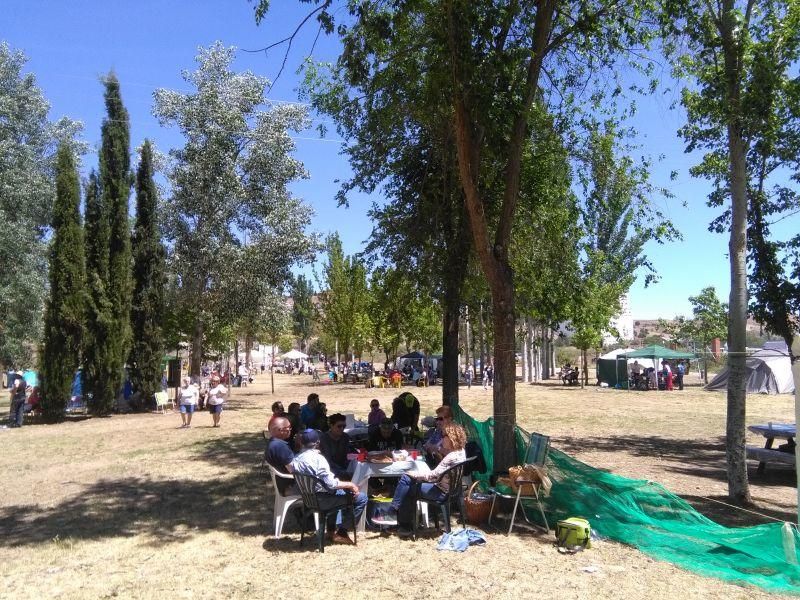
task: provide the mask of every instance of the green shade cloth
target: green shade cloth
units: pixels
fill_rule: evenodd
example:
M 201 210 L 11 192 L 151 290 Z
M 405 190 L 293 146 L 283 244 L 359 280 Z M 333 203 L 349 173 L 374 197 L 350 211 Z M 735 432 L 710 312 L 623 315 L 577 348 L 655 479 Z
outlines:
M 542 499 L 549 523 L 571 517 L 583 517 L 589 520 L 593 531 L 602 537 L 633 546 L 651 557 L 669 562 L 689 571 L 733 583 L 756 586 L 772 592 L 800 594 L 800 566 L 796 563 L 800 553 L 800 535 L 793 525 L 778 522 L 748 527 L 725 527 L 700 514 L 687 502 L 653 481 L 631 479 L 594 468 L 552 448 L 545 463 L 553 485 L 549 497 Z M 479 423 L 458 406 L 452 406 L 455 420 L 466 428 L 469 439 L 479 444 L 487 466 L 487 472 L 476 477 L 486 484 L 493 469 L 493 418 Z M 517 459 L 522 465 L 531 435 L 517 426 L 515 433 Z M 530 516 L 534 520 L 537 514 L 531 509 Z
M 686 359 L 697 359 L 696 355 L 692 353 L 682 352 L 674 350 L 658 345 L 651 345 L 624 355 L 620 355 L 620 359 L 649 358 L 659 361 L 665 359 L 669 360 Z

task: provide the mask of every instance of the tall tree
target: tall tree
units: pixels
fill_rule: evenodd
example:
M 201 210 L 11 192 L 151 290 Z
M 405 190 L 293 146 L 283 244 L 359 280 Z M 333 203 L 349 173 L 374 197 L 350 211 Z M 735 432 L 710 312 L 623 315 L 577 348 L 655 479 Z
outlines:
M 715 188 L 709 198 L 711 206 L 728 205 L 721 217 L 712 223 L 711 228 L 720 231 L 728 227 L 731 288 L 729 302 L 728 340 L 729 381 L 727 395 L 726 451 L 729 497 L 740 503 L 751 503 L 745 452 L 746 378 L 746 323 L 748 310 L 747 263 L 749 221 L 756 236 L 753 257 L 758 265 L 753 285 L 760 298 L 757 304 L 786 324 L 785 309 L 768 301 L 775 280 L 768 272 L 775 257 L 761 241 L 765 216 L 798 206 L 797 195 L 781 193 L 784 165 L 797 165 L 797 83 L 792 73 L 797 61 L 800 30 L 800 6 L 784 0 L 722 0 L 714 4 L 697 0 L 673 0 L 665 3 L 665 28 L 672 42 L 679 35 L 681 40 L 673 46 L 686 50 L 675 63 L 680 74 L 691 76 L 692 84 L 683 91 L 682 102 L 687 111 L 687 125 L 680 130 L 689 150 L 702 149 L 706 155 L 691 173 L 711 180 Z M 770 178 L 778 184 L 774 190 L 767 189 Z
M 294 335 L 300 342 L 300 350 L 306 352 L 309 339 L 313 334 L 316 311 L 313 301 L 313 295 L 314 293 L 311 281 L 307 279 L 304 275 L 299 275 L 292 280 L 291 293 L 293 303 L 292 308 L 292 331 Z
M 124 368 L 130 345 L 131 265 L 128 205 L 131 183 L 129 118 L 121 99 L 119 83 L 114 72 L 104 78 L 106 115 L 101 128 L 101 147 L 99 155 L 99 177 L 87 193 L 87 266 L 90 297 L 87 344 L 87 350 L 83 373 L 85 393 L 89 396 L 89 407 L 94 414 L 103 415 L 112 411 L 123 382 Z
M 660 192 L 669 195 L 667 191 L 654 189 L 649 182 L 649 172 L 647 163 L 639 165 L 619 150 L 619 133 L 613 125 L 607 124 L 602 128 L 595 128 L 590 133 L 584 156 L 585 168 L 578 170 L 584 197 L 582 208 L 583 251 L 581 275 L 573 302 L 575 314 L 572 320 L 576 330 L 575 343 L 583 352 L 583 381 L 588 384 L 587 349 L 601 347 L 603 333 L 607 331 L 612 318 L 619 313 L 622 298 L 629 290 L 639 270 L 646 269 L 645 286 L 655 279 L 655 271 L 643 251 L 645 244 L 653 239 L 661 242 L 679 237 L 671 223 L 650 200 L 651 196 Z
M 56 177 L 56 198 L 52 214 L 53 237 L 50 250 L 49 264 L 50 294 L 45 313 L 44 336 L 39 358 L 39 371 L 41 375 L 41 404 L 46 420 L 55 421 L 63 419 L 70 393 L 74 375 L 79 364 L 84 321 L 85 293 L 83 234 L 80 219 L 80 189 L 75 159 L 72 151 L 65 143 L 58 149 Z
M 0 270 L 0 364 L 22 367 L 30 363 L 34 350 L 41 340 L 44 304 L 47 297 L 47 277 L 48 247 L 46 241 L 55 194 L 56 164 L 56 150 L 61 142 L 73 148 L 75 160 L 85 151 L 86 145 L 75 138 L 82 128 L 80 124 L 65 118 L 53 123 L 48 120 L 49 105 L 33 74 L 23 72 L 27 59 L 22 52 L 12 50 L 6 42 L 0 42 L 0 169 L 0 241 L 0 263 L 9 267 Z
M 114 394 L 111 386 L 113 364 L 109 359 L 112 352 L 111 347 L 112 317 L 109 297 L 107 293 L 109 264 L 109 246 L 110 226 L 107 208 L 103 202 L 97 172 L 91 171 L 86 188 L 85 209 L 85 240 L 87 296 L 86 315 L 86 329 L 84 338 L 82 378 L 84 394 L 89 400 L 89 406 L 101 414 L 104 409 L 102 405 L 98 407 L 94 399 L 113 398 Z
M 356 257 L 344 255 L 341 242 L 337 234 L 333 234 L 327 238 L 327 262 L 323 265 L 322 278 L 320 282 L 321 319 L 323 327 L 338 349 L 339 354 L 346 354 L 351 351 L 360 353 L 363 348 L 363 343 L 371 329 L 368 312 L 369 298 L 366 271 L 362 263 Z
M 295 146 L 289 134 L 307 126 L 306 109 L 300 105 L 282 104 L 266 109 L 268 81 L 249 72 L 237 73 L 231 70 L 236 50 L 216 43 L 209 48 L 202 48 L 197 58 L 198 70 L 182 75 L 193 91 L 187 94 L 161 88 L 155 92 L 154 114 L 163 125 L 177 125 L 185 139 L 185 146 L 170 153 L 174 163 L 168 172 L 171 188 L 164 207 L 166 237 L 169 244 L 168 264 L 178 290 L 176 311 L 190 319 L 191 373 L 199 374 L 208 323 L 219 320 L 223 326 L 236 324 L 237 315 L 250 314 L 256 309 L 264 287 L 284 288 L 291 264 L 310 260 L 318 242 L 306 232 L 312 211 L 289 191 L 290 182 L 307 176 L 302 164 L 291 156 Z
M 344 49 L 341 61 L 352 75 L 353 95 L 345 110 L 367 115 L 374 107 L 381 109 L 385 86 L 400 81 L 396 68 L 411 72 L 410 65 L 416 66 L 408 85 L 417 90 L 422 79 L 425 92 L 445 97 L 451 109 L 449 125 L 456 151 L 460 186 L 463 192 L 472 245 L 491 293 L 494 340 L 495 384 L 493 394 L 495 421 L 494 465 L 504 469 L 516 461 L 514 435 L 516 416 L 515 385 L 515 333 L 516 319 L 513 269 L 511 265 L 510 248 L 520 190 L 521 157 L 529 140 L 528 129 L 533 103 L 550 101 L 546 88 L 554 89 L 553 104 L 601 79 L 592 76 L 595 69 L 612 66 L 621 47 L 639 47 L 648 40 L 641 22 L 641 2 L 633 6 L 613 0 L 582 2 L 559 0 L 541 3 L 450 0 L 407 3 L 348 4 L 350 15 L 337 23 Z M 331 0 L 318 0 L 316 10 L 323 29 L 335 29 Z M 255 15 L 261 18 L 269 2 L 259 2 Z M 413 124 L 403 122 L 404 131 L 414 131 Z M 546 85 L 539 83 L 543 72 Z
M 142 407 L 148 404 L 154 393 L 161 390 L 161 363 L 165 347 L 162 332 L 162 323 L 165 307 L 165 252 L 160 240 L 157 213 L 157 191 L 153 177 L 153 152 L 149 141 L 145 140 L 141 150 L 140 160 L 136 178 L 136 218 L 131 245 L 133 261 L 133 289 L 131 319 L 132 343 L 129 363 L 131 383 Z

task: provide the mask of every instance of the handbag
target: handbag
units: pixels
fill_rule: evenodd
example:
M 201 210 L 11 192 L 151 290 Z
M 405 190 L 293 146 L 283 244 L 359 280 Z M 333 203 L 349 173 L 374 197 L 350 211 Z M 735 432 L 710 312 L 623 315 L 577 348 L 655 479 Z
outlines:
M 572 517 L 557 522 L 555 529 L 556 542 L 559 552 L 573 554 L 591 547 L 591 527 L 589 521 L 580 517 Z

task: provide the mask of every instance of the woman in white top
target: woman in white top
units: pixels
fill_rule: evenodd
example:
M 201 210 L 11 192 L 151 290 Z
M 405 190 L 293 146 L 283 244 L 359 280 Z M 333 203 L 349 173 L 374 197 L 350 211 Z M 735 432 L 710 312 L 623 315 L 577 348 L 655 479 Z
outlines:
M 228 391 L 226 387 L 222 385 L 219 375 L 216 374 L 211 377 L 211 388 L 208 393 L 207 403 L 209 407 L 209 411 L 212 415 L 213 427 L 219 427 L 222 409 L 223 404 Z
M 179 391 L 179 398 L 180 412 L 183 423 L 181 427 L 186 428 L 191 427 L 192 416 L 198 401 L 199 394 L 196 386 L 192 384 L 189 377 L 183 377 L 182 381 L 182 385 Z

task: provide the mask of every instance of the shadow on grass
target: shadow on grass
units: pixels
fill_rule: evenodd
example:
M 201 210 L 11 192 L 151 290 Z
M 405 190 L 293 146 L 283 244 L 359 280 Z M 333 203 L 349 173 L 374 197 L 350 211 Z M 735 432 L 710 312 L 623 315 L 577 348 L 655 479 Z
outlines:
M 743 510 L 729 506 L 731 500 L 726 496 L 720 495 L 705 497 L 686 495 L 681 497 L 691 504 L 699 512 L 717 523 L 730 527 L 741 527 L 773 522 L 772 519 L 783 521 L 795 522 L 797 516 L 794 505 L 778 504 L 770 499 L 769 506 L 759 505 Z
M 19 504 L 0 508 L 0 547 L 10 547 L 47 542 L 57 537 L 61 539 L 94 540 L 114 537 L 151 536 L 156 544 L 182 539 L 207 531 L 222 531 L 243 536 L 264 535 L 272 530 L 274 497 L 266 473 L 258 468 L 264 449 L 264 439 L 259 435 L 238 433 L 197 443 L 193 449 L 197 459 L 222 467 L 235 474 L 206 480 L 176 479 L 167 480 L 144 477 L 127 477 L 100 480 L 86 488 L 78 495 L 70 497 L 53 506 L 43 506 Z M 284 529 L 287 533 L 300 532 L 299 524 L 291 512 Z
M 265 491 L 262 479 L 251 472 L 230 478 L 201 481 L 183 479 L 169 480 L 154 480 L 146 478 L 124 478 L 98 481 L 79 494 L 51 507 L 20 505 L 3 507 L 0 511 L 0 546 L 16 546 L 46 542 L 57 537 L 86 540 L 143 535 L 152 536 L 159 543 L 189 537 L 195 532 L 225 531 L 244 536 L 264 534 Z

